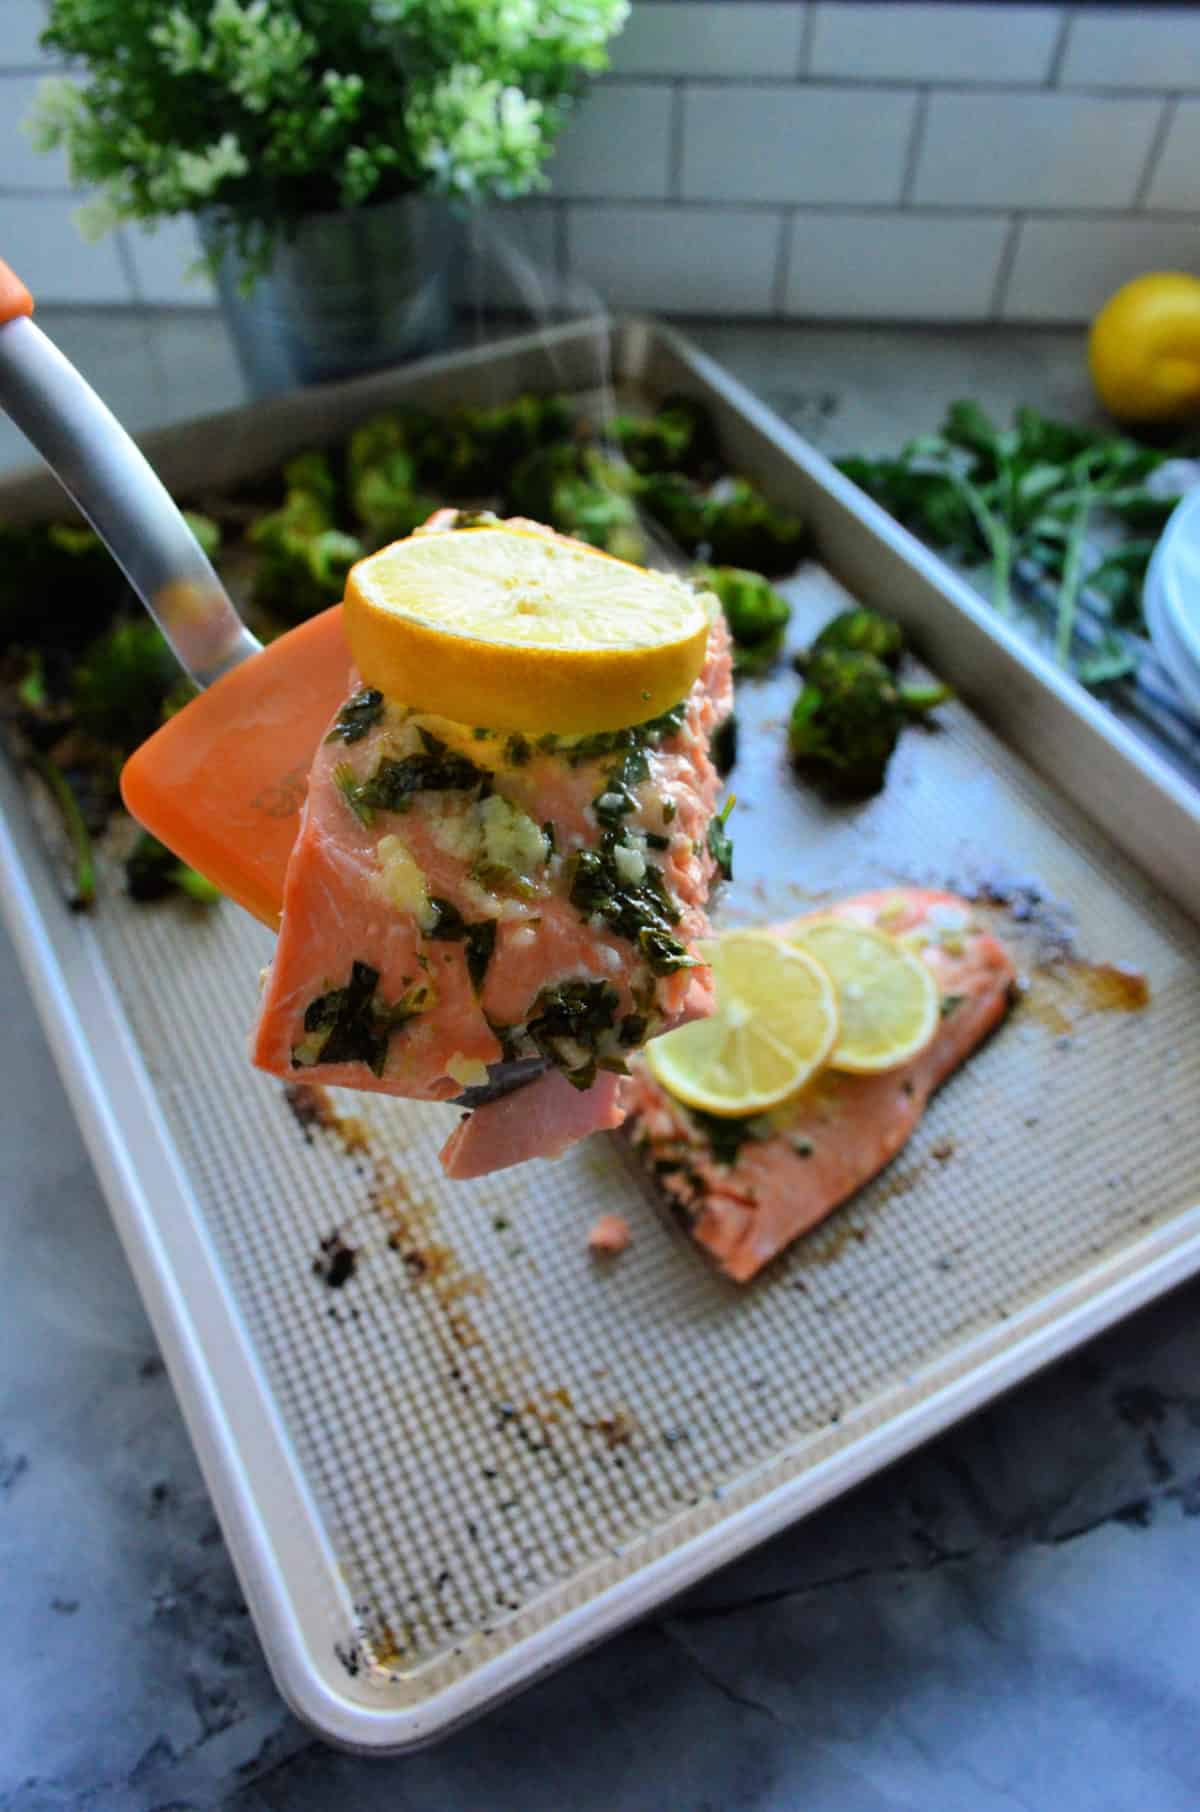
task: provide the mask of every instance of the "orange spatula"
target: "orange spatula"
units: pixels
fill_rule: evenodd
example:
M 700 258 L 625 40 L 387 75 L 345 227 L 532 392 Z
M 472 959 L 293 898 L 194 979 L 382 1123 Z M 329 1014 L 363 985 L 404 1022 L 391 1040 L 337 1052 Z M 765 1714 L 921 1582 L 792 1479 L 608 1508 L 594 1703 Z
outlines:
M 350 658 L 342 635 L 340 606 L 325 612 L 263 648 L 245 627 L 180 512 L 132 440 L 78 372 L 32 321 L 33 299 L 15 274 L 0 260 L 0 402 L 48 463 L 110 550 L 188 673 L 204 690 L 135 753 L 122 772 L 122 795 L 131 814 L 174 852 L 273 929 L 279 925 L 285 868 L 294 841 L 309 768 L 322 734 L 346 693 Z

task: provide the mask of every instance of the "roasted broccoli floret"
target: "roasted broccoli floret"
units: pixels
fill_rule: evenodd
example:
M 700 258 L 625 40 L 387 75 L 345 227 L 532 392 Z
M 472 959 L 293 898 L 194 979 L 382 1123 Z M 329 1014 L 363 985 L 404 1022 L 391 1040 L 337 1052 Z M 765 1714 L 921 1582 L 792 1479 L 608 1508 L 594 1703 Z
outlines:
M 864 607 L 858 607 L 841 612 L 827 623 L 815 638 L 804 660 L 823 650 L 836 649 L 872 654 L 894 671 L 898 668 L 904 647 L 902 630 L 897 622 L 883 614 Z
M 645 510 L 676 544 L 688 553 L 697 553 L 705 542 L 705 494 L 680 473 L 653 473 L 641 478 L 638 489 L 638 499 Z
M 300 455 L 284 466 L 285 496 L 281 507 L 252 523 L 248 537 L 260 554 L 253 581 L 254 598 L 289 623 L 297 623 L 341 599 L 348 570 L 366 551 L 357 538 L 338 530 L 333 523 L 338 490 L 330 463 L 325 454 L 313 452 Z
M 372 418 L 352 433 L 347 448 L 347 485 L 350 503 L 357 518 L 378 545 L 408 535 L 438 507 L 435 499 L 418 489 L 419 449 L 422 437 L 429 433 L 429 418 L 393 413 Z
M 129 754 L 161 725 L 167 701 L 179 687 L 181 678 L 179 665 L 156 626 L 146 618 L 119 622 L 86 649 L 71 678 L 75 723 L 88 736 L 125 754 Z
M 418 446 L 418 467 L 421 480 L 449 497 L 476 497 L 503 491 L 515 466 L 534 450 L 561 440 L 571 431 L 571 415 L 567 403 L 560 397 L 525 396 L 491 408 L 464 408 L 431 423 Z
M 704 508 L 704 529 L 710 557 L 715 564 L 741 566 L 775 577 L 789 570 L 799 558 L 805 538 L 804 525 L 798 516 L 776 508 L 747 480 L 735 477 L 718 480 L 707 493 Z
M 222 531 L 220 525 L 210 517 L 201 513 L 184 509 L 182 513 L 193 535 L 204 553 L 210 561 L 215 559 L 220 550 L 222 541 Z
M 741 567 L 775 577 L 789 570 L 799 558 L 806 534 L 800 517 L 777 509 L 747 480 L 735 477 L 721 478 L 707 490 L 699 489 L 678 473 L 652 474 L 642 480 L 638 496 L 646 509 L 674 540 L 688 552 L 705 552 L 713 564 Z
M 612 432 L 630 465 L 641 474 L 676 472 L 698 475 L 706 471 L 718 458 L 719 448 L 716 431 L 710 414 L 702 403 L 687 397 L 671 397 L 651 417 L 619 413 L 612 422 Z
M 734 667 L 736 673 L 746 676 L 763 674 L 768 670 L 779 653 L 791 614 L 790 605 L 763 576 L 740 567 L 699 567 L 695 575 L 698 581 L 717 596 L 722 606 L 734 644 Z
M 34 647 L 60 653 L 79 650 L 107 622 L 128 590 L 123 574 L 97 536 L 82 524 L 56 523 L 18 527 L 0 524 L 0 649 L 12 646 Z
M 142 832 L 124 863 L 128 893 L 135 901 L 148 902 L 160 899 L 174 892 L 181 892 L 194 901 L 207 905 L 216 904 L 222 897 L 220 890 L 196 870 L 185 864 L 148 832 Z
M 789 726 L 789 745 L 796 764 L 822 781 L 829 791 L 858 798 L 880 790 L 900 732 L 908 724 L 919 721 L 952 694 L 942 685 L 902 687 L 885 664 L 873 654 L 833 648 L 814 653 L 807 666 L 804 686 L 794 705 Z
M 644 558 L 645 545 L 631 491 L 634 477 L 626 466 L 607 459 L 596 450 L 571 441 L 562 441 L 534 452 L 523 460 L 513 475 L 508 494 L 514 510 L 634 563 Z

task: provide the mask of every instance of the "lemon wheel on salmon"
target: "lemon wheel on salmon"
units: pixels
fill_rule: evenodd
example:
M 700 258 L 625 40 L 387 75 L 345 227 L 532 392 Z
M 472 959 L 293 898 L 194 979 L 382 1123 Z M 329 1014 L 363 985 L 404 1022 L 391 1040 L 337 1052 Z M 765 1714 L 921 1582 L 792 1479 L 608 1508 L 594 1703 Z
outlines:
M 823 966 L 805 951 L 764 932 L 731 931 L 708 950 L 715 983 L 716 1007 L 712 1016 L 685 1025 L 652 1041 L 646 1048 L 646 1060 L 655 1079 L 682 1103 L 719 1117 L 734 1118 L 765 1112 L 796 1094 L 827 1061 L 837 1038 L 839 1024 L 835 988 Z
M 705 661 L 712 605 L 706 594 L 673 575 L 643 570 L 581 543 L 502 525 L 412 535 L 363 559 L 350 572 L 345 596 L 344 627 L 358 670 L 367 684 L 420 711 L 503 731 L 586 735 L 642 723 L 672 708 L 692 687 Z
M 789 943 L 813 956 L 829 974 L 838 998 L 839 1033 L 828 1059 L 831 1068 L 857 1074 L 871 1074 L 895 1068 L 919 1054 L 932 1040 L 939 1024 L 940 998 L 932 972 L 922 960 L 886 932 L 843 918 L 831 916 L 803 922 L 789 932 Z

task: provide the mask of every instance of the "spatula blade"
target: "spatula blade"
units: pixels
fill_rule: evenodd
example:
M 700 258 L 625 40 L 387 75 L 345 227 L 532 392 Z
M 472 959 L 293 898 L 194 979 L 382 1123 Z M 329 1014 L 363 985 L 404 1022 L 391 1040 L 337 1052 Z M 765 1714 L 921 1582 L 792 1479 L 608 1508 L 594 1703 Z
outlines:
M 286 633 L 206 689 L 158 730 L 127 762 L 121 777 L 122 800 L 133 817 L 172 851 L 273 930 L 279 927 L 286 867 L 295 840 L 309 772 L 318 744 L 347 693 L 351 659 L 343 634 L 340 604 Z

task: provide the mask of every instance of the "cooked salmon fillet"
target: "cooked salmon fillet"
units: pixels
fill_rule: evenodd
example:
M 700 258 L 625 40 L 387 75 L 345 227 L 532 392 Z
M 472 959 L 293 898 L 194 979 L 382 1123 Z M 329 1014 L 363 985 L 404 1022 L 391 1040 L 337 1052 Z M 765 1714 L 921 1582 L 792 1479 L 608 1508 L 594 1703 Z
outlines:
M 934 975 L 942 997 L 942 1017 L 932 1042 L 915 1059 L 879 1075 L 851 1075 L 825 1070 L 793 1101 L 753 1120 L 720 1122 L 694 1115 L 663 1090 L 642 1060 L 635 1060 L 624 1087 L 633 1142 L 692 1236 L 734 1281 L 746 1282 L 796 1238 L 810 1230 L 886 1165 L 913 1134 L 931 1094 L 971 1052 L 1004 1015 L 1015 985 L 1015 966 L 1001 943 L 975 921 L 970 903 L 949 893 L 904 887 L 860 895 L 827 909 L 841 917 L 875 925 L 911 942 Z
M 257 1066 L 277 1076 L 438 1101 L 487 1084 L 489 1066 L 540 1057 L 550 1071 L 512 1095 L 479 1108 L 453 1133 L 442 1155 L 449 1175 L 468 1178 L 540 1155 L 556 1155 L 587 1132 L 620 1123 L 615 1084 L 629 1055 L 654 1032 L 711 1009 L 711 975 L 693 951 L 708 929 L 706 902 L 719 868 L 707 844 L 721 783 L 708 751 L 712 733 L 732 708 L 729 635 L 718 611 L 712 626 L 705 668 L 686 699 L 656 723 L 590 738 L 508 736 L 415 713 L 350 680 L 350 694 L 317 755 L 286 880 L 279 940 L 265 982 L 251 1053 Z M 436 532 L 453 521 L 439 514 L 428 526 Z

